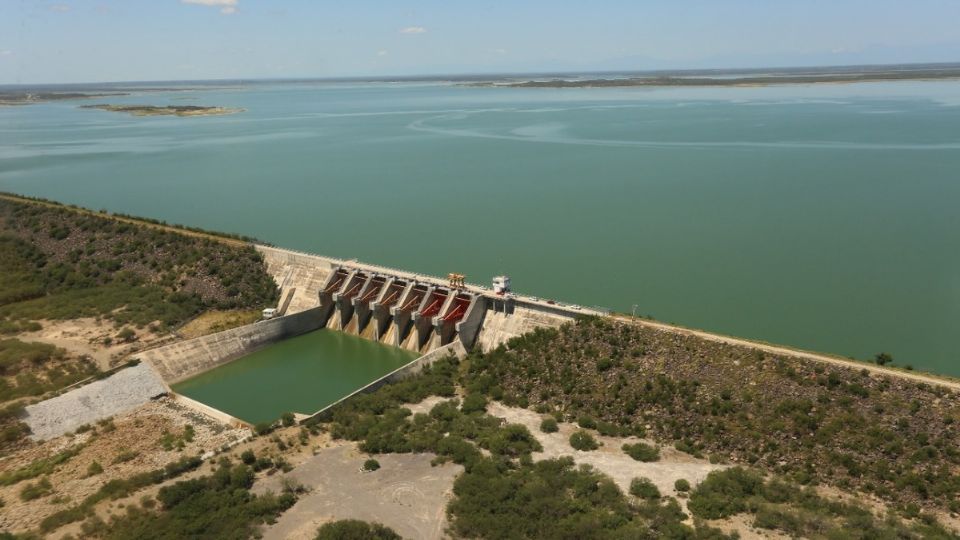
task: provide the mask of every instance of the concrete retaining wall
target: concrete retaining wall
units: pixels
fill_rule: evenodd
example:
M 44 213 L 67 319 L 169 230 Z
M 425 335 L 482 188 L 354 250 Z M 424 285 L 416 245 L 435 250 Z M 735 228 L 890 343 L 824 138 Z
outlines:
M 419 357 L 411 362 L 357 390 L 311 415 L 298 419 L 302 421 L 314 419 L 324 419 L 335 406 L 356 395 L 373 392 L 385 385 L 413 376 L 422 371 L 427 366 L 431 365 L 437 361 L 452 355 L 460 359 L 467 357 L 467 351 L 459 341 L 455 341 L 447 345 L 435 349 L 429 353 Z
M 256 323 L 138 353 L 133 357 L 151 364 L 167 384 L 174 384 L 231 361 L 272 343 L 320 328 L 322 324 L 320 308 L 314 308 L 294 314 Z
M 236 427 L 253 427 L 250 423 L 243 421 L 224 412 L 187 397 L 180 394 L 173 393 L 172 396 L 175 401 L 186 407 L 201 413 L 223 423 Z

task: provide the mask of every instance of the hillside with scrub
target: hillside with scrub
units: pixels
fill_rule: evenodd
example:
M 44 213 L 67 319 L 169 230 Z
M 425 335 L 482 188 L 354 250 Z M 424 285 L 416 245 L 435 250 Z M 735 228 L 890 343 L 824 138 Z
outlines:
M 0 197 L 0 306 L 0 447 L 4 452 L 23 439 L 26 427 L 17 420 L 24 403 L 94 376 L 131 350 L 136 344 L 165 338 L 190 319 L 211 310 L 245 313 L 276 304 L 278 291 L 258 252 L 248 242 L 164 226 L 160 223 L 5 195 Z M 59 334 L 79 336 L 60 344 L 56 331 L 48 340 L 43 331 L 69 327 Z M 107 361 L 97 363 L 87 352 L 117 351 Z M 87 336 L 76 329 L 90 329 Z
M 960 395 L 944 386 L 859 369 L 770 354 L 758 350 L 647 327 L 598 319 L 587 319 L 559 330 L 540 330 L 509 342 L 509 346 L 472 358 L 467 386 L 507 403 L 594 421 L 600 432 L 641 434 L 690 454 L 707 457 L 713 462 L 753 466 L 805 486 L 826 485 L 875 497 L 914 517 L 925 512 L 960 513 Z

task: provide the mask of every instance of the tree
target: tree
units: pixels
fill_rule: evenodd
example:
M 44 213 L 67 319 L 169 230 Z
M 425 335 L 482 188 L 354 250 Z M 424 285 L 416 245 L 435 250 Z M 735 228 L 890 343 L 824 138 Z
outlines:
M 366 460 L 363 465 L 363 470 L 370 472 L 378 470 L 380 466 L 379 462 L 375 459 L 370 458 Z
M 316 540 L 401 540 L 401 536 L 391 529 L 378 523 L 370 523 L 358 520 L 341 520 L 325 524 L 318 529 L 317 533 Z
M 542 420 L 540 426 L 540 430 L 544 433 L 554 433 L 558 431 L 558 424 L 556 420 L 552 417 L 547 417 Z
M 874 362 L 878 365 L 882 366 L 893 362 L 893 358 L 891 354 L 884 352 L 876 354 L 874 358 Z

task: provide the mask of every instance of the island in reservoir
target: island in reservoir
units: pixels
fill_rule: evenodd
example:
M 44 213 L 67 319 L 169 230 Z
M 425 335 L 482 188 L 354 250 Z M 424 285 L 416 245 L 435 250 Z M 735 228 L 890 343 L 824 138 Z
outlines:
M 245 110 L 241 108 L 235 108 L 208 106 L 182 105 L 172 106 L 129 105 L 91 104 L 93 105 L 82 105 L 81 108 L 92 109 L 98 109 L 110 111 L 127 113 L 136 116 L 204 116 L 225 115 L 239 113 Z

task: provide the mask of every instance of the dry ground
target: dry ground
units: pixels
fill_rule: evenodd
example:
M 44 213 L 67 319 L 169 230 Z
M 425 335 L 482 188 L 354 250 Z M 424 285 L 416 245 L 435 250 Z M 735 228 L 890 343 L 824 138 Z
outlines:
M 20 492 L 24 486 L 40 479 L 25 480 L 11 486 L 0 487 L 0 498 L 6 503 L 0 516 L 0 530 L 21 531 L 36 527 L 44 517 L 77 503 L 95 492 L 107 481 L 157 469 L 186 455 L 200 455 L 248 435 L 246 430 L 231 429 L 165 398 L 144 405 L 126 414 L 113 418 L 113 428 L 98 425 L 95 430 L 79 434 L 61 436 L 31 447 L 0 460 L 0 472 L 14 471 L 38 459 L 49 457 L 77 445 L 84 445 L 80 453 L 58 467 L 47 478 L 53 486 L 53 494 L 31 501 L 21 501 Z M 165 431 L 179 435 L 187 424 L 193 425 L 195 433 L 193 441 L 185 444 L 184 450 L 164 450 L 160 442 Z M 104 468 L 102 473 L 89 477 L 88 469 L 94 460 Z M 119 463 L 117 457 L 125 453 L 133 458 Z
M 42 326 L 41 330 L 30 332 L 21 332 L 15 337 L 22 341 L 47 343 L 64 349 L 73 356 L 88 356 L 100 370 L 106 370 L 116 365 L 133 352 L 157 342 L 161 338 L 146 327 L 141 329 L 130 326 L 129 328 L 135 332 L 136 338 L 129 342 L 121 342 L 116 338 L 120 330 L 110 321 L 90 317 L 64 320 L 44 320 L 38 321 Z M 106 337 L 113 341 L 109 346 L 105 344 Z

